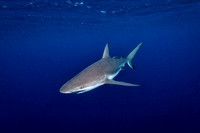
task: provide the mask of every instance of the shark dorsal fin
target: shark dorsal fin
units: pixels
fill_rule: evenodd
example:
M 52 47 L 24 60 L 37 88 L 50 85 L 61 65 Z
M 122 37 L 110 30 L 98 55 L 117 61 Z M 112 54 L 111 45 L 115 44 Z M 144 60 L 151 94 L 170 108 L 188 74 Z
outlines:
M 109 52 L 108 43 L 107 43 L 104 50 L 103 57 L 101 58 L 106 58 L 110 57 Z

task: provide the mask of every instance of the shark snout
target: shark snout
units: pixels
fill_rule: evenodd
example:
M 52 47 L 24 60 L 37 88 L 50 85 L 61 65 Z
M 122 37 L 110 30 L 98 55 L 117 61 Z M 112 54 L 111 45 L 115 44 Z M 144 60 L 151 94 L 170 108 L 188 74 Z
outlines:
M 62 88 L 60 88 L 60 93 L 66 93 L 68 91 L 66 91 Z
M 60 93 L 69 94 L 69 93 L 73 93 L 73 91 L 68 89 L 62 88 L 61 86 L 60 91 Z
M 71 93 L 72 88 L 67 84 L 67 83 L 63 85 L 60 89 L 60 93 Z
M 63 85 L 60 89 L 60 93 L 68 94 L 71 93 L 75 92 L 80 90 L 80 86 L 75 86 L 69 83 L 67 83 Z
M 66 92 L 61 86 L 60 91 L 60 93 L 65 93 Z

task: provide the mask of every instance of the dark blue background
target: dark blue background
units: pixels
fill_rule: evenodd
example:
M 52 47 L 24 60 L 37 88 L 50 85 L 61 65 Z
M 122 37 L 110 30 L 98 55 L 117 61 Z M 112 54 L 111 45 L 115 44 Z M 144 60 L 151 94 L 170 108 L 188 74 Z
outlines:
M 175 132 L 196 133 L 200 133 L 200 37 L 200 2 L 196 0 L 136 1 L 117 0 L 97 1 L 63 1 L 45 0 L 21 1 L 10 0 L 12 1 L 1 0 L 0 5 L 0 120 L 0 133 L 45 132 L 94 132 L 130 132 L 143 133 L 150 132 L 157 133 L 166 132 L 170 133 Z M 60 87 L 67 81 L 83 69 L 101 58 L 106 43 L 109 43 L 110 52 L 111 56 L 127 56 L 140 42 L 144 42 L 134 59 L 134 63 L 136 67 L 135 71 L 127 67 L 114 79 L 118 80 L 142 85 L 139 87 L 129 87 L 110 85 L 105 85 L 91 91 L 79 95 L 75 94 L 66 95 L 59 93 Z

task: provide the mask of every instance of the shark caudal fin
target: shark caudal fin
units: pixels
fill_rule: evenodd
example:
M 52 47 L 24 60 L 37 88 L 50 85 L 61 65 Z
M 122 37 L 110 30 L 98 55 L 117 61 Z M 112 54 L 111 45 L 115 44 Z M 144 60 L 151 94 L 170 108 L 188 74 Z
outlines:
M 127 56 L 128 61 L 127 62 L 129 66 L 133 69 L 135 69 L 135 66 L 134 66 L 132 61 L 135 55 L 140 47 L 143 43 L 142 41 L 131 53 Z

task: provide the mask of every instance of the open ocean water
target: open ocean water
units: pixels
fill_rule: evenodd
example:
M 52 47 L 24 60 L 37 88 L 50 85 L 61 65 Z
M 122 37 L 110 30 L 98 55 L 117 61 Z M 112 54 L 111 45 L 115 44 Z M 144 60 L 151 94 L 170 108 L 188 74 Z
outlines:
M 119 133 L 200 133 L 200 0 L 90 0 L 0 0 L 0 133 Z M 144 42 L 133 60 L 137 70 L 133 70 L 126 65 L 126 69 L 120 72 L 115 79 L 119 81 L 129 82 L 142 85 L 139 87 L 129 87 L 113 85 L 105 85 L 88 92 L 81 94 L 62 94 L 58 92 L 62 85 L 86 67 L 100 59 L 101 59 L 105 45 L 109 44 L 110 52 L 111 56 L 127 56 L 140 42 Z

